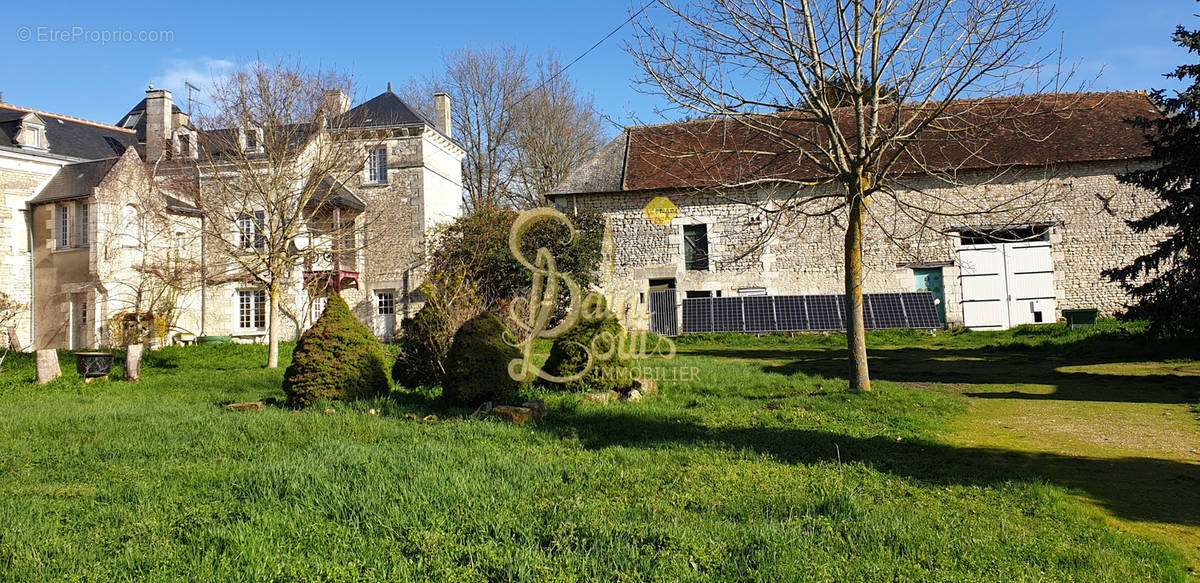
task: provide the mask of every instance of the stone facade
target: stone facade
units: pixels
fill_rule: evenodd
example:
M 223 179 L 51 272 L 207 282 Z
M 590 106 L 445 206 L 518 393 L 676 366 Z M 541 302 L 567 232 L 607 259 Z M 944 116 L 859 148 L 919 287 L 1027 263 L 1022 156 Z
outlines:
M 0 144 L 0 192 L 6 205 L 0 216 L 1 254 L 0 285 L 15 298 L 30 304 L 29 314 L 15 322 L 23 348 L 83 348 L 109 345 L 108 319 L 133 307 L 147 290 L 143 275 L 148 265 L 196 265 L 194 278 L 170 297 L 178 313 L 173 333 L 228 336 L 244 342 L 265 342 L 266 330 L 240 327 L 239 292 L 257 290 L 248 277 L 199 278 L 199 265 L 211 276 L 230 262 L 217 243 L 202 235 L 201 216 L 193 198 L 172 188 L 171 180 L 154 176 L 155 164 L 143 157 L 152 151 L 181 157 L 180 135 L 194 136 L 186 116 L 172 104 L 169 91 L 147 91 L 147 98 L 115 126 L 83 122 L 103 135 L 83 135 L 123 145 L 108 155 L 79 148 L 70 155 Z M 342 292 L 356 314 L 383 338 L 393 337 L 402 319 L 418 310 L 429 232 L 461 213 L 461 162 L 465 152 L 449 137 L 450 127 L 436 127 L 416 115 L 371 128 L 370 146 L 387 148 L 386 181 L 370 176 L 366 167 L 345 186 L 366 208 L 344 216 L 356 226 L 356 249 L 343 255 L 342 270 L 357 273 L 357 287 Z M 319 315 L 319 302 L 305 290 L 305 266 L 290 275 L 283 297 L 284 324 L 280 339 L 293 339 Z M 405 113 L 410 110 L 389 91 L 367 104 L 384 103 L 372 112 L 376 119 L 390 108 Z M 394 304 L 394 314 L 379 313 L 384 295 Z M 151 230 L 130 229 L 131 216 L 140 224 L 154 223 Z M 173 112 L 158 123 L 152 112 Z M 347 141 L 345 147 L 362 148 L 364 144 Z M 21 117 L 33 110 L 13 107 Z M 312 265 L 308 269 L 330 269 L 330 265 Z M 144 236 L 131 241 L 131 232 L 141 232 Z
M 1125 264 L 1152 248 L 1158 237 L 1134 234 L 1124 222 L 1152 211 L 1156 203 L 1153 194 L 1119 182 L 1116 177 L 1144 163 L 1132 161 L 1104 161 L 961 175 L 953 185 L 930 178 L 914 178 L 899 188 L 896 197 L 878 193 L 870 200 L 864 249 L 865 293 L 914 291 L 914 267 L 937 265 L 944 271 L 947 324 L 963 324 L 959 230 L 990 225 L 1047 225 L 1052 252 L 1056 317 L 1065 309 L 1096 308 L 1103 314 L 1114 314 L 1129 300 L 1119 286 L 1100 276 L 1104 269 Z M 604 215 L 613 234 L 603 264 L 607 267 L 600 283 L 609 297 L 637 299 L 624 310 L 633 326 L 644 326 L 645 299 L 651 279 L 673 279 L 681 298 L 690 290 L 730 296 L 748 288 L 764 288 L 767 294 L 836 294 L 844 291 L 843 245 L 844 225 L 841 213 L 806 218 L 797 212 L 765 212 L 779 207 L 786 195 L 763 189 L 751 192 L 725 193 L 712 190 L 681 189 L 634 192 L 569 193 L 554 196 L 555 205 L 565 213 L 596 212 Z M 707 271 L 685 269 L 683 227 L 695 224 L 707 224 L 710 261 Z M 653 224 L 642 210 L 655 196 L 667 196 L 680 210 L 667 227 Z M 946 214 L 904 211 L 897 200 Z

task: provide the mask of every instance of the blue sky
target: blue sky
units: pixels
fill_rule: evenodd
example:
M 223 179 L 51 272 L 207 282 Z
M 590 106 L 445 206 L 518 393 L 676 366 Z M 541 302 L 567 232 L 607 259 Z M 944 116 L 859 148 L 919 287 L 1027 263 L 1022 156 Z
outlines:
M 184 78 L 200 84 L 229 67 L 255 59 L 295 58 L 352 72 L 359 87 L 359 99 L 381 93 L 389 81 L 399 85 L 411 76 L 425 75 L 439 68 L 442 54 L 467 45 L 510 43 L 538 52 L 554 49 L 564 63 L 572 60 L 628 17 L 631 4 L 621 0 L 581 2 L 535 1 L 382 2 L 371 8 L 360 2 L 344 4 L 299 0 L 277 6 L 246 0 L 240 2 L 164 3 L 123 2 L 118 9 L 107 3 L 20 2 L 7 7 L 4 29 L 0 29 L 4 102 L 111 123 L 115 122 L 141 98 L 148 83 L 176 90 L 176 100 L 185 101 Z M 1200 27 L 1200 4 L 1193 0 L 1060 0 L 1055 31 L 1046 42 L 1056 46 L 1061 40 L 1067 60 L 1080 63 L 1079 79 L 1090 79 L 1103 69 L 1094 89 L 1177 88 L 1160 75 L 1188 58 L 1168 37 L 1176 24 Z M 627 27 L 568 70 L 580 88 L 594 96 L 598 109 L 621 124 L 660 121 L 654 110 L 664 104 L 657 97 L 640 94 L 630 83 L 637 70 L 620 46 L 630 33 Z M 103 35 L 143 34 L 170 36 L 167 40 L 144 41 L 104 40 Z

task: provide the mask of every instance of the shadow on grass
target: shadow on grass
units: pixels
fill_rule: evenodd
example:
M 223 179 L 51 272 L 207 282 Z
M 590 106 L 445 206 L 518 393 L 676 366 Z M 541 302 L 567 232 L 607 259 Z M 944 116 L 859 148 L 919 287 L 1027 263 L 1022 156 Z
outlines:
M 1121 374 L 1120 367 L 1103 366 L 1142 360 L 1162 360 L 1174 354 L 1188 354 L 1178 348 L 1169 352 L 1155 352 L 1152 345 L 1125 346 L 1108 341 L 1055 347 L 995 348 L 878 348 L 868 351 L 872 379 L 897 382 L 978 385 L 1044 385 L 1053 387 L 1052 391 L 966 391 L 965 395 L 983 398 L 1007 398 L 1170 403 L 1194 403 L 1200 400 L 1200 377 L 1169 374 Z M 798 373 L 844 379 L 847 375 L 848 363 L 845 349 L 701 349 L 688 350 L 688 355 L 768 361 L 757 364 L 765 372 L 786 375 Z M 1092 366 L 1092 372 L 1063 371 L 1068 367 Z
M 712 428 L 681 420 L 656 420 L 610 410 L 590 414 L 583 411 L 549 418 L 538 427 L 561 437 L 577 438 L 586 448 L 597 449 L 618 446 L 654 449 L 671 445 L 724 448 L 730 451 L 752 451 L 787 463 L 798 464 L 837 461 L 839 453 L 843 462 L 861 462 L 882 471 L 938 485 L 987 485 L 1019 479 L 1041 478 L 1085 492 L 1116 515 L 1126 519 L 1200 526 L 1200 505 L 1187 502 L 1200 487 L 1200 465 L 1149 458 L 1094 458 L 1017 452 L 987 448 L 963 448 L 922 441 L 898 442 L 886 437 L 863 438 L 807 429 L 742 427 Z

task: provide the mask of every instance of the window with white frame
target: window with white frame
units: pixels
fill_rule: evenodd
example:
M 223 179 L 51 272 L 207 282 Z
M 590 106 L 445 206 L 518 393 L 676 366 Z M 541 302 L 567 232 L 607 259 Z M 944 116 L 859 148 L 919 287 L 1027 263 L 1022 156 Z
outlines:
M 76 202 L 75 209 L 77 236 L 75 243 L 75 247 L 85 247 L 90 244 L 89 231 L 89 221 L 90 205 L 85 202 Z
M 246 152 L 258 152 L 260 148 L 259 130 L 255 129 L 245 129 L 245 148 Z
M 394 315 L 395 301 L 394 292 L 390 291 L 376 291 L 377 305 L 377 313 L 380 315 Z
M 264 211 L 257 211 L 250 213 L 240 213 L 237 224 L 239 239 L 239 246 L 243 249 L 255 249 L 260 250 L 265 247 L 265 215 Z
M 135 248 L 139 246 L 140 236 L 140 213 L 138 209 L 135 205 L 129 204 L 122 207 L 122 225 L 121 238 L 123 247 Z
M 239 290 L 238 295 L 238 318 L 237 327 L 239 331 L 265 331 L 267 306 L 265 290 Z
M 70 247 L 71 234 L 70 225 L 70 207 L 65 204 L 60 204 L 55 206 L 56 217 L 55 221 L 56 229 L 56 248 L 61 249 L 65 249 Z
M 45 130 L 43 126 L 30 124 L 25 124 L 23 127 L 24 132 L 22 145 L 40 149 L 44 149 L 48 146 L 45 137 Z
M 377 148 L 369 152 L 369 162 L 368 166 L 369 174 L 369 181 L 376 183 L 388 183 L 387 164 L 387 148 Z

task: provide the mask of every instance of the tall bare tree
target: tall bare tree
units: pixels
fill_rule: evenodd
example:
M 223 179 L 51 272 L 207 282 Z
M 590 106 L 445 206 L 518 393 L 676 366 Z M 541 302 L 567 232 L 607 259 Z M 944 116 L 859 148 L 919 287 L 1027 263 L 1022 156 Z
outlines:
M 582 96 L 573 81 L 562 72 L 562 65 L 553 54 L 538 58 L 528 91 L 517 106 L 514 136 L 514 179 L 507 199 L 518 208 L 530 208 L 548 205 L 545 195 L 601 147 L 605 136 L 603 122 L 590 99 Z
M 789 212 L 835 214 L 844 228 L 846 314 L 851 389 L 870 391 L 863 311 L 863 245 L 869 199 L 886 196 L 907 212 L 928 211 L 899 184 L 899 177 L 921 169 L 920 145 L 932 130 L 944 136 L 967 136 L 981 127 L 1023 115 L 1020 101 L 995 101 L 987 98 L 1043 89 L 1048 85 L 1031 86 L 1051 55 L 1037 51 L 1036 44 L 1049 27 L 1053 14 L 1037 0 L 789 0 L 746 2 L 739 0 L 659 1 L 635 21 L 635 38 L 628 47 L 645 75 L 639 82 L 688 116 L 720 119 L 737 127 L 733 131 L 748 135 L 749 150 L 724 154 L 752 156 L 762 171 L 719 185 L 731 189 L 771 184 L 788 193 L 772 203 L 776 217 Z M 791 179 L 798 164 L 818 178 Z
M 210 245 L 210 258 L 221 257 L 225 264 L 210 263 L 206 268 L 208 278 L 225 277 L 255 282 L 262 287 L 268 302 L 268 368 L 278 367 L 283 293 L 312 255 L 324 251 L 311 243 L 314 232 L 321 237 L 345 240 L 355 227 L 352 220 L 337 226 L 313 218 L 364 167 L 369 136 L 345 136 L 342 131 L 354 123 L 343 118 L 324 115 L 326 91 L 341 91 L 350 95 L 350 78 L 334 71 L 309 68 L 298 62 L 280 62 L 276 64 L 254 63 L 215 83 L 210 100 L 212 112 L 197 117 L 199 182 L 197 201 L 205 216 L 205 236 Z
M 427 78 L 410 80 L 403 92 L 406 100 L 431 118 L 434 109 L 427 97 L 440 90 L 452 96 L 454 136 L 467 150 L 464 171 L 465 200 L 468 209 L 499 205 L 523 208 L 545 204 L 543 195 L 599 147 L 604 137 L 603 127 L 590 99 L 583 97 L 552 54 L 539 57 L 532 67 L 526 51 L 511 46 L 466 48 L 443 56 L 444 72 Z
M 119 321 L 110 322 L 115 341 L 119 344 L 130 344 L 161 340 L 178 322 L 181 310 L 180 301 L 199 282 L 200 262 L 198 250 L 198 218 L 185 207 L 171 209 L 172 203 L 183 204 L 170 198 L 151 176 L 135 172 L 122 174 L 117 178 L 123 182 L 120 190 L 129 195 L 113 204 L 92 205 L 107 216 L 99 217 L 103 224 L 119 230 L 111 236 L 101 238 L 101 252 L 106 259 L 103 279 L 110 282 L 112 295 L 126 307 Z

